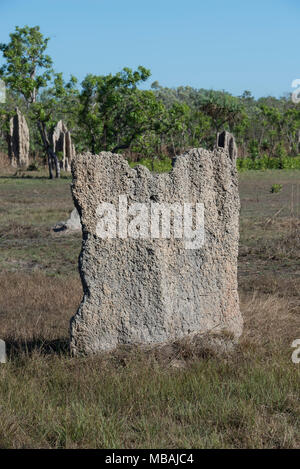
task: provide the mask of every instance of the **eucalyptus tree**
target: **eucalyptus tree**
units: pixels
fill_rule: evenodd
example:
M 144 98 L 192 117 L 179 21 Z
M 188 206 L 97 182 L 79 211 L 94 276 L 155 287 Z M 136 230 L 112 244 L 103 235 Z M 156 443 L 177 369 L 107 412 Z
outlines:
M 56 101 L 64 98 L 70 93 L 74 93 L 74 85 L 75 79 L 72 77 L 68 88 L 64 83 L 61 74 L 55 74 L 52 67 L 53 63 L 51 57 L 45 53 L 50 38 L 44 37 L 40 30 L 39 26 L 30 27 L 28 26 L 21 28 L 17 26 L 14 32 L 10 34 L 10 40 L 8 44 L 0 44 L 0 50 L 2 52 L 5 62 L 0 69 L 0 76 L 4 81 L 9 89 L 21 96 L 24 101 L 29 117 L 33 120 L 37 127 L 41 140 L 42 145 L 47 156 L 49 169 L 49 177 L 53 178 L 52 168 L 54 167 L 56 172 L 56 177 L 60 177 L 60 167 L 58 158 L 56 154 L 53 150 L 51 139 L 51 132 L 53 125 L 53 110 L 56 105 Z M 41 99 L 42 92 L 49 88 L 50 100 Z
M 103 150 L 115 152 L 127 149 L 145 133 L 155 129 L 159 116 L 163 111 L 163 106 L 152 91 L 139 89 L 138 85 L 147 80 L 150 75 L 150 71 L 140 65 L 136 71 L 126 68 L 114 75 L 98 76 L 89 74 L 83 81 L 80 96 L 79 126 L 82 130 L 82 138 L 85 142 L 85 146 L 94 153 Z

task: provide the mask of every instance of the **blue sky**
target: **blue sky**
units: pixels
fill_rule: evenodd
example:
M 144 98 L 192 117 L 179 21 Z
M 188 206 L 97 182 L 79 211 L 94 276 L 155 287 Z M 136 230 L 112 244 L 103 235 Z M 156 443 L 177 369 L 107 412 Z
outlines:
M 171 87 L 187 85 L 199 88 L 225 89 L 235 95 L 241 94 L 245 89 L 250 90 L 257 97 L 269 95 L 279 96 L 291 91 L 291 81 L 300 77 L 299 24 L 300 16 L 300 0 L 226 0 L 159 0 L 141 1 L 129 0 L 0 0 L 0 42 L 8 42 L 10 33 L 18 25 L 40 26 L 43 34 L 50 37 L 48 52 L 53 59 L 56 71 L 63 72 L 66 79 L 72 73 L 81 81 L 87 73 L 102 74 L 114 73 L 126 66 L 134 68 L 141 64 L 153 72 L 148 85 L 157 79 L 161 85 Z

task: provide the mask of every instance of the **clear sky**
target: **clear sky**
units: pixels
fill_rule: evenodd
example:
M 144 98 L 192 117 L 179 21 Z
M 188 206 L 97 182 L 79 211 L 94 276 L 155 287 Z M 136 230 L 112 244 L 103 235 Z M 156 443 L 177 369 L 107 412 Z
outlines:
M 199 88 L 224 89 L 237 96 L 247 89 L 257 97 L 268 95 L 280 96 L 291 91 L 291 81 L 300 77 L 300 43 L 299 38 L 300 0 L 147 0 L 0 0 L 0 42 L 8 42 L 10 33 L 16 26 L 39 25 L 43 34 L 50 37 L 48 52 L 54 61 L 55 71 L 64 73 L 66 79 L 72 73 L 81 81 L 87 73 L 100 74 L 114 73 L 126 66 L 134 68 L 141 64 L 153 72 L 148 84 L 158 80 L 161 85 L 171 87 L 187 85 Z

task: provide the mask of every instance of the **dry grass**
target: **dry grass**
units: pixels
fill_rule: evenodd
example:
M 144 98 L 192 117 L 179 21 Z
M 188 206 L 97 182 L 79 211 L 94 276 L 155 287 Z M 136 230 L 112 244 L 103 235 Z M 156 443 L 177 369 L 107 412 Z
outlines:
M 53 223 L 66 217 L 72 206 L 67 181 L 48 181 L 7 178 L 0 180 L 0 193 L 4 210 L 0 211 L 0 263 L 2 270 L 0 277 L 0 335 L 8 344 L 9 363 L 0 367 L 0 448 L 298 448 L 300 443 L 299 413 L 299 366 L 291 362 L 291 342 L 300 336 L 300 283 L 298 234 L 299 220 L 281 212 L 277 217 L 273 216 L 288 199 L 288 184 L 294 184 L 294 173 L 283 175 L 284 189 L 271 200 L 274 205 L 270 211 L 269 188 L 272 176 L 259 173 L 256 178 L 242 175 L 241 182 L 241 254 L 239 262 L 239 276 L 241 307 L 245 321 L 244 333 L 236 350 L 229 357 L 206 353 L 188 340 L 149 350 L 132 347 L 121 347 L 113 353 L 87 358 L 71 358 L 68 351 L 68 324 L 81 299 L 82 291 L 77 269 L 80 241 L 78 237 L 53 237 L 49 230 Z M 250 178 L 256 190 L 255 196 L 250 198 Z
M 50 277 L 40 272 L 26 273 L 8 272 L 0 276 L 0 324 L 1 336 L 5 338 L 11 348 L 30 349 L 34 346 L 48 345 L 66 341 L 67 337 L 69 320 L 76 310 L 82 297 L 82 288 L 78 277 L 73 275 L 61 278 Z
M 78 277 L 74 275 L 66 277 L 50 277 L 40 272 L 25 273 L 13 272 L 8 272 L 0 276 L 0 323 L 1 337 L 5 339 L 9 345 L 11 353 L 36 350 L 46 351 L 53 346 L 67 343 L 69 320 L 76 310 L 82 298 L 82 290 L 81 283 Z M 241 342 L 242 346 L 250 344 L 263 350 L 267 347 L 272 347 L 287 350 L 293 340 L 300 324 L 300 306 L 299 297 L 295 296 L 288 290 L 285 295 L 277 293 L 266 294 L 254 289 L 253 293 L 240 291 L 240 301 L 244 319 L 244 331 Z M 153 357 L 162 363 L 174 360 L 191 360 L 199 358 L 202 354 L 202 350 L 197 350 L 197 346 L 189 341 L 183 341 L 153 350 Z M 124 346 L 122 354 L 127 350 Z
M 8 168 L 10 164 L 9 158 L 7 154 L 0 151 L 0 167 L 2 171 L 4 168 Z
M 253 294 L 240 294 L 241 308 L 244 318 L 244 325 L 243 342 L 250 342 L 257 347 L 263 349 L 271 346 L 275 349 L 288 351 L 288 349 L 295 337 L 295 331 L 299 331 L 300 321 L 300 302 L 292 297 L 287 296 L 281 297 L 277 294 L 263 294 L 254 290 Z

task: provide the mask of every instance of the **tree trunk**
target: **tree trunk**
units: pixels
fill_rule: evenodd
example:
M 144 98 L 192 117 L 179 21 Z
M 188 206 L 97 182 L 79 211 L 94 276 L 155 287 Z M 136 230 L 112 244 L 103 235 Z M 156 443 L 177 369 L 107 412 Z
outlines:
M 51 158 L 48 153 L 47 157 L 48 161 L 49 174 L 49 178 L 52 179 L 53 179 L 52 163 Z
M 38 121 L 38 126 L 39 130 L 47 156 L 48 160 L 49 176 L 50 179 L 53 179 L 53 175 L 52 166 L 54 166 L 56 174 L 56 178 L 60 178 L 60 167 L 58 158 L 56 154 L 51 148 L 47 133 L 45 126 L 46 125 L 42 122 Z

